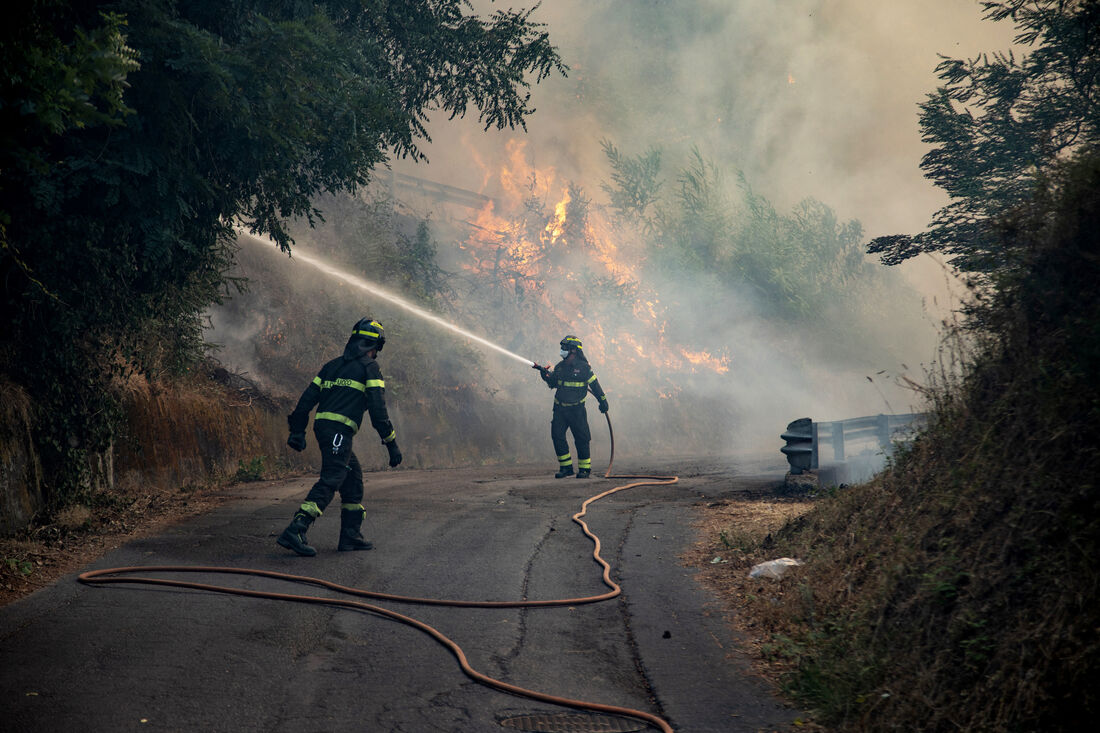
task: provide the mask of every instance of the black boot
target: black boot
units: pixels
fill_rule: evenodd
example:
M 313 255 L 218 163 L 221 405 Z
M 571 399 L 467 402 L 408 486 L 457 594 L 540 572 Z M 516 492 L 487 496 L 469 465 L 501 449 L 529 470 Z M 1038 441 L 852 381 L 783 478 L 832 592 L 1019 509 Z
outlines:
M 360 532 L 360 528 L 365 515 L 365 509 L 341 509 L 341 528 L 337 550 L 342 551 L 371 550 L 373 546 L 371 542 L 364 539 Z
M 585 479 L 590 477 L 591 470 L 587 468 L 578 468 L 576 479 Z
M 573 468 L 571 464 L 565 466 L 561 466 L 559 470 L 554 477 L 559 479 L 573 475 Z
M 276 540 L 278 545 L 292 550 L 299 555 L 312 557 L 316 555 L 316 549 L 306 543 L 306 532 L 314 520 L 313 516 L 303 511 L 299 510 L 294 516 L 290 524 Z

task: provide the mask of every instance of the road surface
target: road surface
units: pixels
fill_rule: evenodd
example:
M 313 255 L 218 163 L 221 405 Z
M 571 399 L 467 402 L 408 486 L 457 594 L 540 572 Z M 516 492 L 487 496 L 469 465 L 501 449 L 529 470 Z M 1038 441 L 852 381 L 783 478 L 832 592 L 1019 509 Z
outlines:
M 639 721 L 579 711 L 492 690 L 464 676 L 451 653 L 423 632 L 369 612 L 172 588 L 130 585 L 88 587 L 71 577 L 0 610 L 0 698 L 5 731 L 380 731 L 404 733 L 528 730 L 657 730 Z M 585 517 L 624 592 L 617 598 L 596 604 L 549 608 L 473 609 L 369 601 L 430 624 L 460 645 L 476 671 L 549 694 L 642 710 L 659 716 L 681 733 L 785 730 L 797 716 L 753 676 L 720 612 L 678 557 L 695 539 L 690 523 L 693 504 L 768 490 L 782 481 L 782 473 L 756 475 L 733 462 L 684 460 L 658 465 L 616 465 L 616 473 L 679 474 L 679 484 L 632 488 L 593 503 Z M 358 553 L 337 553 L 338 499 L 308 533 L 318 557 L 300 558 L 274 544 L 313 479 L 239 485 L 234 499 L 218 509 L 117 549 L 92 566 L 176 565 L 254 568 L 323 578 L 345 585 L 401 595 L 468 600 L 556 599 L 605 593 L 590 542 L 571 519 L 586 498 L 628 481 L 598 478 L 555 480 L 545 467 L 488 467 L 451 470 L 399 470 L 368 474 L 364 533 L 376 549 Z M 334 596 L 334 592 L 262 578 L 197 573 L 174 577 L 259 590 Z

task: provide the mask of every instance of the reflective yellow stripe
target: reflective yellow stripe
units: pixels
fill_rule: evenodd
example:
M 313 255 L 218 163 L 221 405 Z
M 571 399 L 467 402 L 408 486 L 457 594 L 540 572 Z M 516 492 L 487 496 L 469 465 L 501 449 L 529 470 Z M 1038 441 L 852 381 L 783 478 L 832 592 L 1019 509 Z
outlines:
M 373 388 L 375 387 L 380 388 L 384 388 L 385 386 L 384 380 L 380 379 L 374 379 L 368 380 L 365 384 L 365 388 Z
M 566 454 L 558 456 L 559 464 L 562 466 L 571 465 L 572 461 L 571 458 L 571 454 Z
M 555 398 L 555 404 L 562 406 L 575 406 L 579 405 L 584 404 L 586 398 L 582 398 L 579 402 L 575 402 L 565 403 L 560 401 Z
M 578 467 L 582 469 L 590 469 L 591 465 L 591 459 L 578 459 Z
M 346 387 L 354 389 L 363 393 L 367 386 L 378 386 L 364 383 L 349 379 L 340 378 L 340 379 L 325 381 L 320 384 L 322 390 L 329 389 L 335 387 Z M 381 381 L 379 380 L 370 380 L 373 381 Z
M 357 504 L 345 503 L 341 505 L 342 510 L 355 511 L 366 511 L 362 504 Z
M 565 387 L 584 387 L 588 384 L 585 382 L 561 382 L 561 385 Z
M 381 335 L 377 332 L 361 330 L 354 330 L 352 335 L 357 335 L 364 336 L 377 339 Z M 380 329 L 381 325 L 377 321 L 372 321 L 370 325 L 373 327 Z
M 323 419 L 338 422 L 350 426 L 354 431 L 358 431 L 358 424 L 352 420 L 340 414 L 331 412 L 320 412 L 316 414 L 315 419 Z
M 313 384 L 317 385 L 318 387 L 322 387 L 322 382 L 319 376 L 313 379 Z
M 396 437 L 396 432 L 394 429 L 390 434 L 383 439 L 383 443 L 388 443 L 394 441 Z
M 587 380 L 587 384 L 591 384 L 592 382 L 596 381 L 596 377 L 594 374 Z
M 316 503 L 311 501 L 303 503 L 300 508 L 304 512 L 315 518 L 316 518 L 322 515 L 322 511 Z

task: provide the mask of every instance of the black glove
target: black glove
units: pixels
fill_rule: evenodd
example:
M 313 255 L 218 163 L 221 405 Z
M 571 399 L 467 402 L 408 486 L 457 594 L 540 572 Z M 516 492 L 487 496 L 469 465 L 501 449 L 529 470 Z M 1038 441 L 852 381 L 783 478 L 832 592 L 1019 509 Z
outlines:
M 291 432 L 287 441 L 287 445 L 296 451 L 301 452 L 306 448 L 306 440 L 304 432 Z
M 608 400 L 604 399 L 599 401 L 599 411 L 602 413 L 607 413 L 609 410 L 609 405 Z
M 395 440 L 385 444 L 389 454 L 389 467 L 397 467 L 402 461 L 403 457 L 397 445 L 396 440 Z

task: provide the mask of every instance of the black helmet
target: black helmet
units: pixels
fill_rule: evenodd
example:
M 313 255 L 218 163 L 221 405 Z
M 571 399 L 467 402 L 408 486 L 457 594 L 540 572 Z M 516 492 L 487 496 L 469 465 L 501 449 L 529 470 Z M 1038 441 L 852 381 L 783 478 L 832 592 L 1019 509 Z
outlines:
M 353 328 L 352 338 L 361 338 L 367 340 L 368 346 L 372 346 L 381 352 L 385 342 L 384 330 L 382 325 L 369 317 L 366 317 L 357 322 Z
M 568 335 L 562 339 L 560 343 L 560 348 L 564 351 L 582 351 L 582 343 L 578 337 L 572 335 Z

